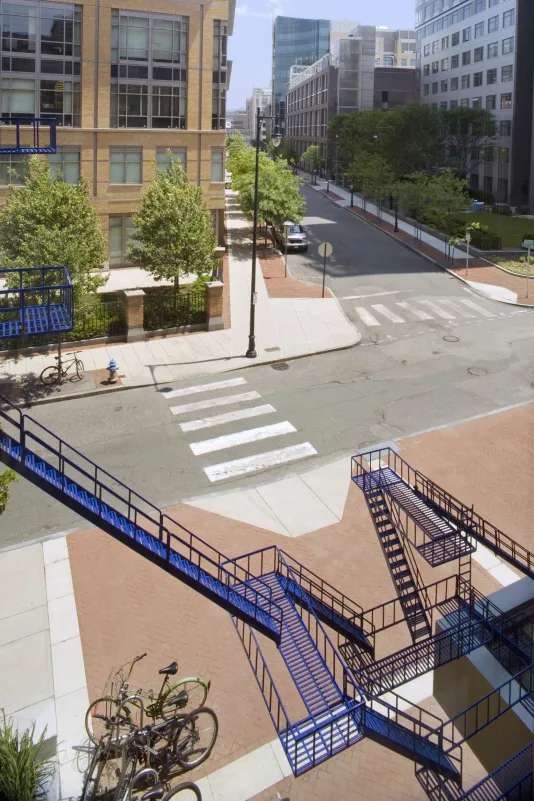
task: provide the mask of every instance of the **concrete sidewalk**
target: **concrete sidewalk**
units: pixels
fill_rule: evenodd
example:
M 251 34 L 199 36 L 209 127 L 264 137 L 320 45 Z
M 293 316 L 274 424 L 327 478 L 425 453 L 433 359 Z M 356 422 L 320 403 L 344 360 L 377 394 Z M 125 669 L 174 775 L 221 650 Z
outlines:
M 249 224 L 240 211 L 233 192 L 227 191 L 227 226 L 229 246 L 231 329 L 165 337 L 138 342 L 84 348 L 82 356 L 86 372 L 104 370 L 112 357 L 118 363 L 123 386 L 140 386 L 165 383 L 184 378 L 215 374 L 260 363 L 288 359 L 353 346 L 359 342 L 361 336 L 347 319 L 335 298 L 269 298 L 259 263 L 256 276 L 256 359 L 246 358 L 249 328 L 251 269 L 251 237 Z M 52 354 L 37 354 L 6 359 L 0 363 L 0 382 L 23 380 L 27 383 L 34 377 L 36 381 L 44 367 L 53 363 Z M 78 391 L 95 390 L 95 381 L 89 381 L 89 386 L 80 386 Z M 77 392 L 77 384 L 73 381 L 69 394 Z
M 444 243 L 438 238 L 424 231 L 420 232 L 420 241 L 416 241 L 413 235 L 413 225 L 398 219 L 398 233 L 394 232 L 394 214 L 383 209 L 378 218 L 376 204 L 366 199 L 364 213 L 362 199 L 354 193 L 353 198 L 353 207 L 350 207 L 351 192 L 330 182 L 330 186 L 334 191 L 326 191 L 327 182 L 319 179 L 316 185 L 306 184 L 330 199 L 341 208 L 345 208 L 388 233 L 423 255 L 464 282 L 479 295 L 493 300 L 520 305 L 534 305 L 534 297 L 529 298 L 526 278 L 501 269 L 485 259 L 471 256 L 469 262 L 469 272 L 466 271 L 466 253 L 458 248 L 452 248 L 453 264 L 444 259 Z

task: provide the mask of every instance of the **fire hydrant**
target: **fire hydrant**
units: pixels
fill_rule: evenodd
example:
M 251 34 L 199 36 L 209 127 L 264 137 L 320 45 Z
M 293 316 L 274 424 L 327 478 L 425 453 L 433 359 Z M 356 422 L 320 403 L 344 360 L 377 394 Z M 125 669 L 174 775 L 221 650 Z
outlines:
M 115 360 L 111 359 L 108 365 L 109 377 L 108 382 L 109 384 L 116 383 L 118 379 L 118 366 Z

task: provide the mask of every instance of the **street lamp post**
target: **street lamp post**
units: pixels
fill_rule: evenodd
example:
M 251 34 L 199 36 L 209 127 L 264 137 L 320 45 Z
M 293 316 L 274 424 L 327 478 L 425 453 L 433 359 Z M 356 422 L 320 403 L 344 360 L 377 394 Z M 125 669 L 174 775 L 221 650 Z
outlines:
M 249 358 L 257 358 L 255 335 L 255 307 L 257 298 L 256 291 L 257 230 L 258 210 L 259 170 L 259 162 L 261 123 L 267 119 L 274 119 L 274 116 L 268 115 L 262 115 L 260 107 L 258 105 L 256 117 L 256 143 L 255 166 L 254 195 L 253 220 L 252 261 L 251 286 L 249 339 L 248 348 L 245 355 Z M 280 137 L 275 135 L 270 138 L 276 148 L 280 143 Z
M 399 232 L 398 219 L 398 199 L 396 199 L 395 202 L 395 217 L 394 232 Z

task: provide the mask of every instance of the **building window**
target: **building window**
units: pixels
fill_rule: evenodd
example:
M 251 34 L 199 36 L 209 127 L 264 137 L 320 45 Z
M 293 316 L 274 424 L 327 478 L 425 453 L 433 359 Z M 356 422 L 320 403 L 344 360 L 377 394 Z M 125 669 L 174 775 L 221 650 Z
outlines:
M 496 95 L 490 95 L 486 96 L 486 109 L 491 111 L 496 109 Z
M 441 83 L 441 93 L 446 93 L 448 90 L 448 81 L 446 80 L 442 80 Z
M 451 39 L 452 46 L 456 46 L 458 45 L 460 40 L 460 36 L 459 32 L 452 34 Z
M 498 69 L 494 68 L 493 69 L 487 70 L 486 77 L 486 81 L 487 85 L 491 85 L 497 83 L 497 70 Z
M 80 147 L 58 146 L 55 154 L 48 154 L 47 159 L 50 166 L 52 175 L 56 178 L 60 173 L 65 183 L 76 184 L 80 176 Z
M 424 86 L 424 96 L 428 96 L 429 94 L 429 88 L 430 88 L 428 83 L 425 83 Z
M 113 184 L 142 184 L 142 147 L 114 147 L 110 149 L 110 164 L 109 181 Z
M 459 79 L 457 78 L 452 78 L 451 81 L 451 91 L 457 91 L 459 87 Z
M 40 80 L 40 113 L 44 116 L 48 116 L 55 117 L 58 125 L 71 126 L 80 126 L 80 82 L 48 80 Z
M 445 36 L 447 37 L 442 38 L 441 43 L 441 47 L 442 51 L 448 49 L 449 47 L 449 36 Z
M 10 78 L 2 78 L 1 83 L 2 92 L 1 105 L 3 116 L 35 117 L 35 81 L 30 79 Z
M 507 136 L 511 136 L 512 130 L 512 124 L 511 120 L 501 120 L 499 124 L 499 132 L 501 137 Z
M 513 80 L 513 65 L 509 65 L 501 67 L 501 82 L 508 82 Z
M 487 47 L 487 58 L 489 59 L 494 58 L 498 56 L 498 42 L 493 42 L 495 43 L 488 44 Z
M 423 72 L 424 76 L 429 76 L 430 72 L 430 66 L 429 64 L 425 64 L 423 68 Z
M 489 163 L 492 163 L 494 159 L 494 149 L 492 146 L 488 146 L 484 148 L 484 160 Z
M 498 15 L 497 15 L 488 19 L 488 34 L 494 32 L 498 30 Z
M 474 62 L 477 63 L 483 60 L 484 49 L 483 47 L 479 47 L 474 49 Z
M 467 42 L 471 40 L 471 26 L 467 28 L 463 29 L 462 36 L 462 40 L 463 42 Z
M 483 12 L 486 8 L 486 0 L 475 0 L 475 4 L 474 13 L 477 14 Z
M 509 148 L 500 147 L 498 151 L 500 163 L 504 164 L 508 164 L 509 162 Z
M 212 130 L 221 130 L 225 128 L 226 112 L 226 89 L 219 85 L 214 85 L 212 89 Z
M 434 54 L 437 52 L 439 52 L 439 40 L 436 40 L 432 42 L 432 54 Z
M 428 44 L 424 46 L 424 56 L 429 56 L 430 54 L 430 44 Z
M 169 147 L 171 148 L 158 147 L 156 150 L 156 167 L 162 170 L 166 170 L 169 165 L 169 157 L 168 152 L 170 151 L 173 160 L 178 160 L 185 173 L 186 169 L 186 157 L 187 149 L 184 147 Z
M 186 90 L 185 86 L 167 85 L 156 85 L 152 87 L 152 107 L 151 122 L 152 128 L 185 129 L 186 123 Z
M 213 77 L 212 100 L 212 130 L 224 130 L 226 126 L 226 102 L 227 80 L 227 37 L 228 25 L 226 21 L 214 20 L 213 27 Z
M 502 27 L 504 28 L 515 24 L 515 9 L 511 9 L 503 13 Z
M 402 58 L 401 61 L 401 66 L 407 66 L 407 60 L 406 58 Z
M 472 108 L 481 108 L 482 106 L 482 98 L 480 97 L 474 97 L 472 100 Z
M 224 148 L 212 148 L 211 153 L 211 182 L 224 182 Z
M 466 89 L 470 87 L 470 75 L 463 75 L 461 78 L 461 87 L 462 89 Z
M 510 54 L 514 52 L 514 37 L 510 37 L 502 40 L 502 55 L 506 55 Z
M 434 82 L 433 84 L 432 82 L 432 94 L 438 94 L 438 82 Z
M 25 156 L 21 154 L 2 154 L 0 157 L 0 186 L 6 186 L 10 184 L 17 185 L 23 185 L 25 172 Z
M 127 84 L 119 83 L 111 85 L 111 128 L 118 128 L 129 127 L 140 128 L 146 128 L 148 125 L 148 84 Z
M 470 51 L 466 51 L 462 53 L 462 66 L 466 66 L 470 64 L 471 62 L 471 53 Z
M 127 251 L 129 240 L 133 239 L 134 228 L 131 216 L 109 216 L 109 263 L 110 267 L 115 267 L 124 265 L 129 263 L 127 260 Z
M 447 110 L 448 105 L 447 101 L 441 101 L 439 107 L 443 110 Z
M 469 107 L 469 100 L 468 98 L 464 98 L 460 100 L 460 105 L 463 107 Z
M 499 4 L 500 0 L 489 0 L 489 8 L 491 8 Z
M 439 69 L 439 62 L 435 61 L 436 62 L 432 62 L 432 73 L 434 74 L 438 73 Z
M 451 69 L 453 69 L 458 68 L 459 64 L 459 56 L 457 55 L 451 57 Z
M 479 22 L 481 23 L 477 23 L 474 27 L 474 38 L 480 38 L 484 36 L 485 35 L 484 26 L 484 22 Z
M 482 72 L 478 72 L 473 74 L 473 86 L 475 87 L 482 86 L 483 84 L 483 74 Z
M 456 100 L 451 100 L 450 105 L 450 110 L 455 110 L 458 106 L 458 101 Z
M 502 93 L 501 96 L 500 108 L 503 109 L 511 109 L 512 107 L 512 93 Z
M 447 58 L 445 58 L 441 60 L 441 71 L 447 71 L 449 67 L 449 59 Z

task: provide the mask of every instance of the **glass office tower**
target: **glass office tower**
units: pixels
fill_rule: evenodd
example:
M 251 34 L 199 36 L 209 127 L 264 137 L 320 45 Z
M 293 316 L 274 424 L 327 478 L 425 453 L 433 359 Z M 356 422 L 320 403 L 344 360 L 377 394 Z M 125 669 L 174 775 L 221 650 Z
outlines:
M 286 87 L 289 80 L 290 69 L 292 65 L 311 65 L 329 51 L 330 39 L 330 24 L 329 20 L 306 19 L 278 16 L 274 22 L 273 28 L 272 91 L 273 113 L 276 118 L 276 122 L 284 131 Z

